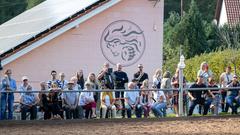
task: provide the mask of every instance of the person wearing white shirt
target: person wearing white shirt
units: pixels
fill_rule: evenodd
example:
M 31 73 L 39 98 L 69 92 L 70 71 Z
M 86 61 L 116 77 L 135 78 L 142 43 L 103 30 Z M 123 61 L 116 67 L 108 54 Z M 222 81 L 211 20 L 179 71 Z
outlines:
M 233 78 L 233 74 L 231 72 L 231 66 L 227 66 L 225 70 L 225 72 L 223 72 L 220 76 L 220 84 L 221 88 L 226 88 L 226 86 L 230 84 Z M 226 104 L 227 91 L 225 90 L 221 90 L 221 104 L 222 112 L 228 112 L 229 107 L 228 104 Z
M 62 71 L 60 74 L 59 72 L 59 76 L 60 80 L 59 79 L 60 88 L 63 90 L 68 88 L 68 82 L 69 81 L 65 80 L 65 75 Z
M 108 111 L 111 111 L 111 115 L 113 119 L 114 118 L 116 117 L 116 106 L 114 105 L 115 103 L 115 97 L 114 92 L 102 92 L 101 95 L 101 104 L 102 114 L 102 118 L 107 118 L 109 117 L 105 114 L 108 114 Z
M 156 95 L 155 100 L 156 98 L 156 102 L 153 104 L 152 109 L 152 110 L 154 114 L 157 118 L 164 117 L 166 117 L 166 112 L 167 106 L 166 99 L 165 95 L 163 91 L 157 91 L 155 95 Z
M 127 111 L 127 114 L 128 118 L 131 118 L 132 110 L 135 110 L 135 114 L 137 118 L 141 118 L 142 114 L 142 107 L 139 100 L 139 91 L 130 91 L 135 89 L 135 83 L 131 82 L 128 85 L 128 87 L 129 91 L 125 92 L 125 103 Z
M 26 120 L 27 114 L 27 112 L 30 112 L 30 120 L 33 120 L 37 118 L 37 105 L 39 101 L 38 97 L 36 96 L 37 95 L 29 91 L 32 91 L 32 88 L 29 84 L 26 89 L 27 92 L 28 90 L 28 93 L 25 93 L 21 95 L 20 103 L 21 105 L 21 118 L 22 120 Z
M 23 76 L 22 78 L 22 82 L 24 82 L 20 85 L 19 90 L 21 92 L 27 91 L 27 87 L 29 86 L 28 80 L 29 80 L 27 76 Z M 25 93 L 20 93 L 20 97 L 21 96 Z
M 85 118 L 88 118 L 89 116 L 89 113 L 91 110 L 92 114 L 90 116 L 92 118 L 96 118 L 96 103 L 94 99 L 94 93 L 92 92 L 83 92 L 86 91 L 84 90 L 89 91 L 93 89 L 90 82 L 86 82 L 85 85 L 85 89 L 81 92 L 79 101 L 79 105 L 84 109 L 86 110 L 85 113 Z
M 76 108 L 78 103 L 78 99 L 79 93 L 77 92 L 66 92 L 62 94 L 62 102 L 63 102 L 62 104 L 64 109 L 66 113 L 66 119 L 73 119 L 71 118 L 76 119 L 77 117 L 77 112 Z M 68 84 L 68 88 L 66 89 L 70 91 L 74 89 L 73 88 L 74 83 L 75 82 L 71 81 Z

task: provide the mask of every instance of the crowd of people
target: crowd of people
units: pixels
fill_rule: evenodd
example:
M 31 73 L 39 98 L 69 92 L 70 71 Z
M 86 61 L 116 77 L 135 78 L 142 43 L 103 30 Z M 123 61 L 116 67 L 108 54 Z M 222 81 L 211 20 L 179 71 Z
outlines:
M 171 76 L 169 71 L 162 73 L 162 69 L 156 69 L 156 70 L 153 76 L 153 84 L 150 86 L 148 74 L 144 72 L 142 63 L 138 65 L 138 71 L 133 75 L 133 79 L 129 80 L 126 72 L 124 72 L 121 64 L 117 64 L 115 72 L 109 65 L 109 63 L 104 63 L 102 70 L 99 74 L 89 73 L 87 79 L 84 78 L 83 71 L 79 70 L 69 81 L 65 80 L 65 73 L 59 73 L 59 78 L 56 71 L 51 71 L 52 78 L 49 81 L 40 83 L 41 92 L 37 94 L 33 92 L 33 89 L 27 76 L 22 76 L 22 83 L 17 89 L 16 82 L 11 76 L 12 72 L 11 69 L 7 69 L 1 85 L 0 120 L 13 119 L 13 114 L 14 94 L 12 91 L 20 90 L 21 119 L 26 121 L 28 111 L 30 114 L 30 119 L 33 120 L 37 118 L 37 112 L 40 111 L 44 113 L 44 119 L 80 119 L 97 118 L 100 112 L 99 118 L 115 118 L 117 111 L 121 111 L 122 118 L 125 118 L 127 112 L 127 118 L 131 118 L 134 113 L 136 118 L 149 117 L 151 111 L 156 118 L 166 117 L 168 107 L 173 106 L 174 112 L 178 118 L 179 110 L 178 106 L 179 100 L 179 91 L 170 89 L 179 89 L 179 69 Z M 210 111 L 214 115 L 218 115 L 220 106 L 221 104 L 222 112 L 228 112 L 230 107 L 233 114 L 237 114 L 237 110 L 240 104 L 239 89 L 233 87 L 240 87 L 237 75 L 231 74 L 231 67 L 227 65 L 225 72 L 222 73 L 219 80 L 219 86 L 217 83 L 216 78 L 206 62 L 203 62 L 197 74 L 196 81 L 189 88 L 201 88 L 201 90 L 192 90 L 184 91 L 183 102 L 185 107 L 187 106 L 186 102 L 190 101 L 190 106 L 187 115 L 191 116 L 197 104 L 199 109 L 198 112 L 203 115 L 207 115 Z M 186 78 L 183 76 L 183 87 L 187 87 Z M 208 88 L 218 88 L 210 91 Z M 226 89 L 227 87 L 231 87 L 231 89 Z M 123 90 L 126 89 L 125 91 L 116 91 L 119 90 Z M 100 91 L 102 90 L 109 90 L 107 91 Z

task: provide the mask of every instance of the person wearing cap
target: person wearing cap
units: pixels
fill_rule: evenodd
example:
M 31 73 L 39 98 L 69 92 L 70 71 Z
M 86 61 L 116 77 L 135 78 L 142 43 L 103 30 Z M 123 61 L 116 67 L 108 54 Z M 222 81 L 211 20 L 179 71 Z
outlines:
M 27 87 L 29 86 L 28 80 L 29 80 L 27 76 L 23 76 L 22 79 L 22 83 L 19 88 L 19 91 L 22 92 L 27 91 Z M 21 97 L 24 93 L 20 93 Z
M 231 66 L 227 66 L 225 69 L 225 73 L 224 71 L 220 76 L 220 84 L 221 88 L 226 88 L 228 84 L 230 84 L 232 80 L 233 76 L 233 74 L 231 72 Z M 230 107 L 226 104 L 227 91 L 223 89 L 221 91 L 221 104 L 222 112 L 228 112 L 228 108 Z
M 237 108 L 239 107 L 240 103 L 240 94 L 239 89 L 228 89 L 229 93 L 229 95 L 228 95 L 226 100 L 228 105 L 232 110 L 232 114 L 237 114 Z M 240 87 L 240 82 L 239 84 L 237 75 L 233 75 L 233 77 L 231 83 L 226 86 L 230 88 L 236 87 Z
M 208 105 L 205 106 L 205 98 L 204 98 L 207 91 L 205 90 L 206 91 L 202 90 L 190 90 L 188 91 L 188 95 L 190 98 L 191 102 L 188 115 L 191 116 L 193 113 L 194 109 L 197 104 L 201 106 L 204 106 L 204 113 L 203 113 L 204 115 L 208 113 L 207 112 L 208 108 L 207 107 Z M 203 76 L 199 75 L 197 78 L 197 81 L 189 87 L 192 88 L 206 88 L 206 85 L 204 83 Z
M 138 65 L 138 69 L 137 73 L 134 74 L 133 78 L 137 80 L 137 86 L 140 88 L 142 84 L 143 81 L 147 79 L 149 79 L 148 76 L 148 74 L 143 71 L 143 65 L 141 64 Z
M 90 118 L 96 118 L 96 102 L 94 100 L 94 93 L 90 91 L 93 90 L 93 87 L 92 87 L 90 82 L 85 82 L 85 87 L 83 91 L 81 92 L 79 100 L 79 106 L 81 106 L 84 110 L 85 108 L 85 118 L 88 119 L 90 115 Z M 84 91 L 88 91 L 89 92 L 84 92 Z M 88 113 L 92 112 L 91 113 L 91 114 Z
M 62 95 L 62 104 L 64 109 L 66 113 L 66 119 L 76 119 L 78 116 L 76 108 L 77 108 L 78 102 L 79 93 L 77 92 L 64 92 Z M 73 89 L 74 83 L 73 81 L 69 81 L 68 84 L 68 88 L 66 90 L 72 91 Z
M 0 112 L 1 110 L 0 116 L 0 120 L 2 120 L 9 119 L 9 120 L 13 119 L 13 109 L 14 97 L 14 93 L 12 93 L 11 92 L 16 91 L 17 87 L 16 85 L 16 81 L 13 79 L 11 75 L 12 75 L 12 71 L 11 69 L 7 69 L 5 72 L 5 76 L 3 80 L 2 79 L 2 83 L 1 92 L 10 92 L 10 93 L 1 93 Z M 6 112 L 7 108 L 8 110 L 8 117 L 5 116 Z
M 30 112 L 30 120 L 33 120 L 37 118 L 37 104 L 39 101 L 38 97 L 36 96 L 37 95 L 31 92 L 32 90 L 32 86 L 28 85 L 26 89 L 27 93 L 23 94 L 21 97 L 20 101 L 21 107 L 21 118 L 22 120 L 26 120 L 27 114 L 26 116 L 27 112 Z

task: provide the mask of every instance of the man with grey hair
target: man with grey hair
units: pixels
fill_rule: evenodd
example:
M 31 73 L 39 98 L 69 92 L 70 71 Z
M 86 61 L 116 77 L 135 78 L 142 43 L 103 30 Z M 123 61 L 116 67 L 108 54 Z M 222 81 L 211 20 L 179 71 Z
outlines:
M 114 82 L 115 89 L 119 89 L 124 90 L 125 88 L 125 83 L 128 83 L 128 77 L 126 72 L 122 71 L 122 65 L 119 63 L 116 65 L 117 67 L 116 71 L 113 72 Z M 124 99 L 124 91 L 118 92 L 120 91 L 116 91 L 115 94 L 115 98 L 122 98 L 119 100 L 120 99 L 116 99 L 116 106 L 120 106 L 120 102 L 118 101 L 121 101 L 122 107 L 121 106 L 122 110 L 122 117 L 125 118 L 125 112 L 124 108 L 125 110 Z
M 141 118 L 142 112 L 142 106 L 140 105 L 139 96 L 139 91 L 133 91 L 131 90 L 135 90 L 135 86 L 136 84 L 132 82 L 130 82 L 129 84 L 128 82 L 128 87 L 129 91 L 125 92 L 125 103 L 127 111 L 127 114 L 128 118 L 131 118 L 132 110 L 135 110 L 135 114 L 137 118 Z

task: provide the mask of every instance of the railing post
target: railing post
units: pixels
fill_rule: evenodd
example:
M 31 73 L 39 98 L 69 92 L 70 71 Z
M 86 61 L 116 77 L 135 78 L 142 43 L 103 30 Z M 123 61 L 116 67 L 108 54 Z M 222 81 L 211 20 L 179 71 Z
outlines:
M 182 54 L 180 57 L 180 61 L 178 65 L 179 71 L 179 102 L 178 100 L 179 106 L 179 114 L 180 118 L 182 116 L 184 116 L 183 111 L 183 69 L 185 68 L 184 57 Z

